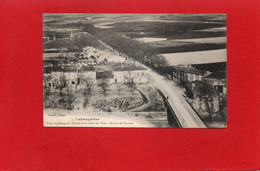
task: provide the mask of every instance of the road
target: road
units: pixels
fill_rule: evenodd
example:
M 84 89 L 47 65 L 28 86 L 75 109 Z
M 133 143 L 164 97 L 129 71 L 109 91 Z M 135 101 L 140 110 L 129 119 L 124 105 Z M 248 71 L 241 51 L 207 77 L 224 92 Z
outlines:
M 144 66 L 145 65 L 138 63 L 149 70 L 148 71 L 148 72 L 153 80 L 154 84 L 154 86 L 167 96 L 168 96 L 168 101 L 175 113 L 179 121 L 183 128 L 206 128 L 206 125 L 204 124 L 196 113 L 187 102 L 183 96 L 181 90 L 180 92 L 180 88 L 171 81 L 160 75 L 148 67 Z

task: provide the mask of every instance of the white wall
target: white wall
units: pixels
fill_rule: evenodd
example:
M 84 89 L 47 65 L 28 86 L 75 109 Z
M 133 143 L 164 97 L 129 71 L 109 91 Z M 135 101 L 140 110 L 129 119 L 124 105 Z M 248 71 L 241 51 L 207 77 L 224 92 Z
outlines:
M 114 71 L 114 80 L 117 79 L 117 83 L 126 83 L 131 82 L 132 78 L 134 83 L 147 83 L 148 81 L 148 77 L 146 71 L 147 70 L 140 70 L 136 71 Z

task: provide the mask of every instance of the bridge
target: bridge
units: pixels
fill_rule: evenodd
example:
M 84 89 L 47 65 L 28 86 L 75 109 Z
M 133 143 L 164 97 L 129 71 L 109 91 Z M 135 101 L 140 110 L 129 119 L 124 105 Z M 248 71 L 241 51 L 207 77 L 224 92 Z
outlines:
M 192 108 L 185 100 L 184 98 L 180 99 L 180 98 L 171 94 L 170 97 L 164 94 L 160 89 L 156 88 L 157 92 L 163 97 L 164 104 L 167 109 L 167 119 L 170 126 L 176 128 L 207 128 L 207 127 L 197 114 Z

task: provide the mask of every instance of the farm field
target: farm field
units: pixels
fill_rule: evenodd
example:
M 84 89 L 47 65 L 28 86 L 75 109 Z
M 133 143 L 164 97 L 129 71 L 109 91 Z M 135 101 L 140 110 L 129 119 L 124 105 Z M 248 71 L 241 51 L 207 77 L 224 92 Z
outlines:
M 208 38 L 204 38 L 190 39 L 178 39 L 173 41 L 176 41 L 187 42 L 202 43 L 214 43 L 219 44 L 226 43 L 226 37 L 212 37 Z
M 223 32 L 227 30 L 227 27 L 218 27 L 216 28 L 212 28 L 199 30 L 196 31 L 210 32 L 217 32 L 215 31 Z
M 148 42 L 149 39 L 145 40 L 146 42 L 143 43 L 149 42 L 147 44 L 152 47 L 155 51 L 157 53 L 172 53 L 197 51 L 211 50 L 222 49 L 226 48 L 226 37 L 216 37 L 212 38 L 208 38 L 188 39 L 180 39 L 172 40 L 156 41 L 152 41 Z
M 204 51 L 194 52 L 176 53 L 172 53 L 160 54 L 165 57 L 169 64 L 169 65 L 190 64 L 197 64 L 210 63 L 225 62 L 227 61 L 226 50 L 227 49 L 222 49 L 218 50 L 214 50 Z
M 210 43 L 212 44 L 204 43 L 195 43 L 193 44 L 189 44 L 182 46 L 169 47 L 165 47 L 153 48 L 154 52 L 158 53 L 156 54 L 169 53 L 173 53 L 188 52 L 205 51 L 211 50 L 224 49 L 226 48 L 226 44 L 216 44 Z
M 162 54 L 167 60 L 169 65 L 173 65 L 184 64 L 189 62 L 195 64 L 203 63 L 220 62 L 226 61 L 226 19 L 225 15 L 184 15 L 186 14 L 172 15 L 163 14 L 155 15 L 144 15 L 138 14 L 134 15 L 130 14 L 123 15 L 111 14 L 77 14 L 73 15 L 57 15 L 49 17 L 47 14 L 44 18 L 44 23 L 53 27 L 61 28 L 65 28 L 69 25 L 73 25 L 75 29 L 83 29 L 77 24 L 80 23 L 83 25 L 87 23 L 93 24 L 96 28 L 107 31 L 107 33 L 112 32 L 116 32 L 120 35 L 137 41 L 141 44 L 148 45 L 150 51 L 156 54 Z M 76 49 L 75 44 L 78 48 L 81 45 L 91 45 L 95 47 L 103 49 L 102 44 L 101 46 L 94 35 L 84 35 L 84 39 L 74 40 L 73 41 L 65 40 L 60 44 L 58 40 L 44 44 L 44 48 L 59 48 Z

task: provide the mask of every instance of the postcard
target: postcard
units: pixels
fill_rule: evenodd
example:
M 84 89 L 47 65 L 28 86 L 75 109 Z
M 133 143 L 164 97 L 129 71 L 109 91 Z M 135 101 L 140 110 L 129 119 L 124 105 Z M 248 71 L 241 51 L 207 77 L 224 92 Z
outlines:
M 226 14 L 43 14 L 43 127 L 119 127 L 148 128 L 227 128 L 227 80 L 226 67 L 227 63 Z

